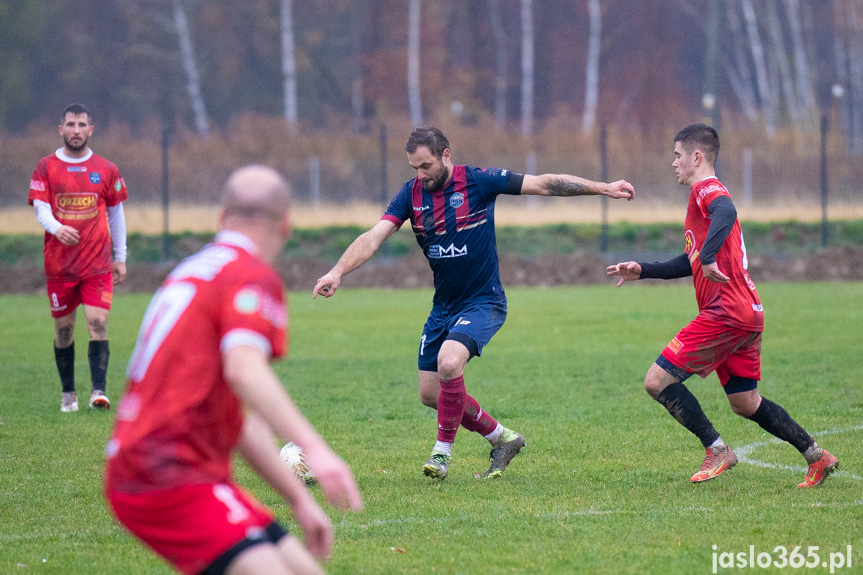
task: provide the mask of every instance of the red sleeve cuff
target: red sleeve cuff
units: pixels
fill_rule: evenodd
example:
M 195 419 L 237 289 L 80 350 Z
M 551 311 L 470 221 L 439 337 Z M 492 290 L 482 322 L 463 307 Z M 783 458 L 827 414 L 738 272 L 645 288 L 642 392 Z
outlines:
M 389 214 L 385 214 L 381 219 L 382 220 L 388 221 L 396 225 L 397 229 L 401 227 L 405 220 L 400 219 L 395 216 Z

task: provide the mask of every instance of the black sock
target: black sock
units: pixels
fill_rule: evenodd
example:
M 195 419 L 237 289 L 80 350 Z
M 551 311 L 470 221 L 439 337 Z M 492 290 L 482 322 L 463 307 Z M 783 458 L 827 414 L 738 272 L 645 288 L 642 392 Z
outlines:
M 106 387 L 106 376 L 110 352 L 107 340 L 89 341 L 88 357 L 90 366 L 92 387 L 95 390 L 105 391 Z
M 55 360 L 60 378 L 63 392 L 75 392 L 75 351 L 74 342 L 66 348 L 57 348 L 55 343 L 54 349 L 55 355 Z
M 655 400 L 663 405 L 673 417 L 687 429 L 698 437 L 704 447 L 708 447 L 721 437 L 704 413 L 697 399 L 683 383 L 674 383 L 665 388 Z
M 813 438 L 779 405 L 770 401 L 762 396 L 760 406 L 753 415 L 747 418 L 758 424 L 761 428 L 775 436 L 789 443 L 803 453 L 815 443 Z

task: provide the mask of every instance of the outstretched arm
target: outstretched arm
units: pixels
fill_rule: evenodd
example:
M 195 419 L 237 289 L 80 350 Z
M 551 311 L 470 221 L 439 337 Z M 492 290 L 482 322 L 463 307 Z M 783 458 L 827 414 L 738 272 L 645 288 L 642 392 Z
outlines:
M 368 261 L 378 249 L 398 228 L 395 224 L 387 220 L 380 220 L 369 230 L 358 237 L 346 250 L 332 269 L 318 280 L 313 290 L 313 299 L 320 294 L 327 298 L 331 297 L 339 287 L 342 276 L 360 267 Z
M 334 539 L 332 526 L 328 518 L 299 479 L 279 458 L 278 449 L 274 443 L 272 433 L 266 423 L 255 411 L 246 414 L 242 431 L 237 446 L 239 453 L 259 475 L 286 501 L 294 518 L 304 533 L 303 543 L 314 556 L 320 559 L 327 559 L 332 551 Z
M 362 508 L 360 494 L 353 476 L 347 465 L 332 451 L 323 439 L 295 405 L 268 363 L 269 357 L 264 351 L 247 345 L 239 345 L 227 350 L 223 355 L 223 370 L 226 380 L 248 409 L 257 413 L 266 424 L 285 441 L 292 441 L 302 446 L 326 497 L 334 506 L 358 510 Z
M 562 196 L 605 195 L 611 198 L 633 200 L 635 193 L 634 187 L 629 182 L 622 180 L 611 183 L 596 182 L 568 174 L 545 174 L 540 176 L 525 175 L 522 185 L 521 194 L 526 195 L 551 196 Z
M 621 286 L 627 281 L 631 281 L 654 278 L 659 279 L 673 279 L 693 275 L 687 254 L 683 253 L 676 257 L 664 262 L 639 263 L 634 261 L 624 262 L 613 265 L 607 267 L 607 276 L 620 276 L 617 287 Z

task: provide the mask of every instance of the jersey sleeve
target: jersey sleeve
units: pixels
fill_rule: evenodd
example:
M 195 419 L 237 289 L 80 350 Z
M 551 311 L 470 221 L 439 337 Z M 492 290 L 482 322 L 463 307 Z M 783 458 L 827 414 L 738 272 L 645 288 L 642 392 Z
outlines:
M 243 345 L 259 349 L 272 358 L 281 358 L 287 353 L 287 326 L 288 322 L 282 283 L 274 271 L 263 268 L 256 268 L 245 272 L 225 293 L 221 303 L 220 324 L 220 350 L 222 354 L 235 347 Z
M 520 195 L 524 176 L 501 168 L 494 167 L 483 169 L 475 169 L 474 176 L 477 182 L 479 191 L 488 199 L 491 199 L 501 194 L 512 195 Z
M 106 192 L 106 205 L 110 207 L 115 206 L 128 199 L 128 192 L 124 178 L 121 175 L 118 169 L 115 165 L 111 164 L 110 175 L 111 173 L 111 178 L 110 185 Z
M 411 212 L 411 192 L 413 179 L 403 186 L 391 201 L 381 219 L 389 221 L 396 225 L 399 229 L 405 221 L 410 220 Z
M 34 200 L 39 200 L 51 205 L 50 189 L 48 181 L 46 162 L 43 158 L 37 165 L 31 177 L 28 198 L 28 204 L 33 205 Z
M 709 184 L 699 191 L 699 200 L 698 205 L 704 218 L 710 219 L 710 214 L 708 209 L 711 203 L 718 197 L 728 197 L 730 200 L 730 195 L 725 187 L 717 183 L 715 184 Z

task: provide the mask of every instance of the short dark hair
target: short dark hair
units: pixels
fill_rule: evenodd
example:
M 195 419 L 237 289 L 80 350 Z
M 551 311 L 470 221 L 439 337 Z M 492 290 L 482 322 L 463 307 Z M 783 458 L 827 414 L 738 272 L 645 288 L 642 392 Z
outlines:
M 443 151 L 451 147 L 445 135 L 437 127 L 421 127 L 413 129 L 405 145 L 405 151 L 412 154 L 416 152 L 419 147 L 427 147 L 432 155 L 441 160 Z
M 696 149 L 700 149 L 704 154 L 707 161 L 712 165 L 716 163 L 720 147 L 720 143 L 718 133 L 714 128 L 703 123 L 689 125 L 680 130 L 674 138 L 674 142 L 680 142 L 682 147 L 690 154 Z
M 65 108 L 61 117 L 61 122 L 65 121 L 66 115 L 70 113 L 75 116 L 85 114 L 88 116 L 88 121 L 92 124 L 92 117 L 88 109 L 85 105 L 78 103 L 72 103 Z

